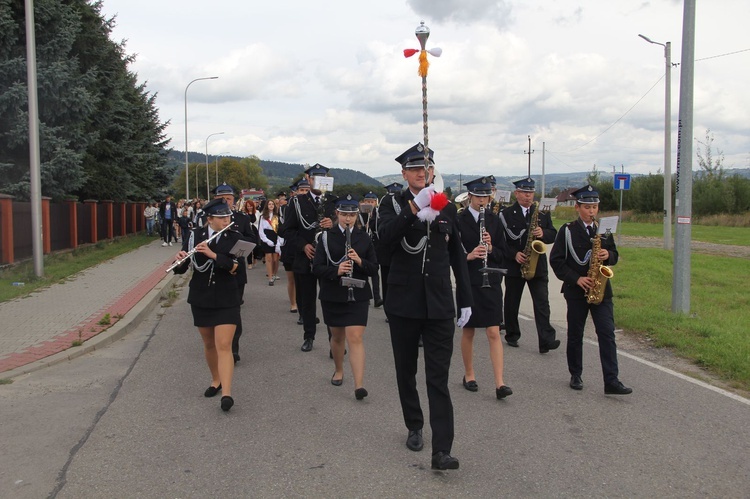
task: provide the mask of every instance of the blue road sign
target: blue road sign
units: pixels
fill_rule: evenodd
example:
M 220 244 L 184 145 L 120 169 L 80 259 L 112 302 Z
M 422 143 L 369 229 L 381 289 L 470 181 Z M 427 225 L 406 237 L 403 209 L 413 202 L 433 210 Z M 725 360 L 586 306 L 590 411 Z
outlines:
M 631 175 L 623 173 L 617 174 L 617 172 L 614 176 L 614 190 L 630 190 L 630 185 Z

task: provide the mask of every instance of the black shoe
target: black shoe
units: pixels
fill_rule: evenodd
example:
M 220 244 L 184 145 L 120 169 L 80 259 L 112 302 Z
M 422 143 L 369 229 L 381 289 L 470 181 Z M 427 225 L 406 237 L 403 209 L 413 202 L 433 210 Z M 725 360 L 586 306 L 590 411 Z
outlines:
M 383 304 L 384 303 L 382 299 L 378 298 L 377 297 L 374 301 L 374 307 L 377 308 L 381 307 Z
M 210 386 L 205 390 L 204 395 L 204 396 L 208 398 L 213 397 L 218 394 L 218 393 L 221 389 L 221 385 L 220 383 L 217 387 L 211 386 Z
M 300 325 L 304 325 L 304 322 L 301 316 L 299 318 L 298 316 L 297 324 Z
M 274 280 L 270 280 L 268 283 L 269 286 L 274 286 Z
M 315 324 L 319 324 L 320 322 L 320 320 L 317 316 L 315 319 Z
M 540 346 L 539 351 L 541 354 L 547 353 L 551 350 L 553 350 L 557 349 L 560 345 L 561 344 L 560 340 L 555 340 L 551 342 L 546 344 L 547 345 Z
M 455 469 L 459 469 L 459 462 L 457 458 L 453 457 L 447 452 L 438 452 L 432 456 L 432 469 L 442 470 Z
M 234 404 L 233 398 L 230 396 L 223 396 L 221 399 L 220 406 L 221 404 L 221 409 L 225 412 L 229 411 Z
M 306 352 L 308 352 L 312 350 L 313 344 L 313 339 L 308 338 L 304 340 L 302 345 L 301 347 L 301 351 Z
M 514 340 L 508 339 L 506 337 L 506 342 L 509 346 L 517 348 L 519 345 L 518 340 Z
M 357 388 L 355 391 L 355 396 L 356 400 L 363 400 L 368 394 L 367 390 L 364 388 Z
M 235 364 L 240 361 L 240 356 L 238 352 L 233 352 L 233 356 L 234 364 Z
M 417 430 L 411 430 L 409 431 L 406 443 L 407 448 L 413 451 L 422 451 L 424 444 L 422 434 L 422 428 Z
M 583 388 L 583 384 L 581 376 L 576 375 L 572 375 L 570 381 L 570 388 L 574 389 L 575 390 L 582 390 Z
M 633 390 L 630 388 L 623 385 L 619 380 L 610 384 L 605 384 L 604 389 L 605 394 L 624 395 L 631 394 Z
M 341 386 L 343 383 L 343 376 L 342 378 L 337 380 L 333 378 L 334 375 L 335 377 L 335 371 L 333 375 L 331 379 L 331 384 L 334 386 Z
M 298 313 L 298 309 L 290 309 L 290 313 Z
M 477 380 L 471 380 L 467 381 L 465 377 L 465 375 L 462 381 L 462 382 L 465 389 L 472 392 L 477 392 L 478 390 L 478 385 L 476 381 Z
M 496 389 L 496 398 L 499 400 L 503 399 L 508 396 L 513 394 L 513 392 L 511 388 L 506 385 L 502 385 L 501 387 L 497 388 Z

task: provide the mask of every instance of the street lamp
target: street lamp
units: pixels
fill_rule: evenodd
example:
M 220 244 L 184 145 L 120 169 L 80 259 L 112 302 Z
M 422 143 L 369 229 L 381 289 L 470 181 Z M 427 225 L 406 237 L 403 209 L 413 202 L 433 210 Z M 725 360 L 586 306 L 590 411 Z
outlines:
M 671 42 L 662 43 L 656 42 L 639 33 L 639 37 L 652 44 L 660 45 L 664 47 L 666 73 L 665 78 L 665 119 L 664 158 L 664 227 L 663 231 L 664 237 L 664 249 L 671 250 L 671 220 L 672 216 L 671 209 L 671 66 Z
M 226 132 L 216 132 L 218 133 L 213 133 L 207 136 L 206 140 L 205 153 L 206 174 L 207 190 L 207 195 L 206 200 L 210 199 L 209 173 L 208 162 L 208 141 L 210 137 L 217 135 L 223 134 Z M 218 186 L 218 179 L 217 184 Z
M 189 181 L 188 158 L 188 123 L 187 100 L 187 93 L 190 86 L 193 83 L 201 80 L 218 79 L 218 76 L 214 76 L 210 77 L 204 77 L 195 79 L 189 82 L 185 89 L 184 96 L 185 132 L 185 165 L 186 187 L 186 199 L 190 199 L 189 192 Z

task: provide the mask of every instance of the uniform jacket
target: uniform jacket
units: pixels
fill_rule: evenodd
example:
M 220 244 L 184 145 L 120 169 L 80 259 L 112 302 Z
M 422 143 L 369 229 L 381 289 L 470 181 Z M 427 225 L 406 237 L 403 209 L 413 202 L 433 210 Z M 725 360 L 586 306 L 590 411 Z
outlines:
M 520 265 L 516 262 L 515 257 L 518 252 L 523 252 L 527 243 L 529 223 L 524 216 L 522 207 L 517 202 L 499 212 L 505 221 L 503 233 L 505 240 L 503 247 L 505 262 L 509 277 L 521 277 Z M 543 230 L 542 242 L 548 245 L 554 242 L 557 232 L 552 223 L 549 213 L 540 210 L 538 218 L 539 225 Z M 548 276 L 547 253 L 538 256 L 535 277 Z M 523 232 L 523 236 L 514 240 L 513 236 L 517 236 Z M 532 211 L 529 217 L 534 217 Z
M 224 308 L 240 306 L 238 271 L 242 265 L 229 252 L 242 236 L 237 232 L 230 229 L 222 233 L 218 239 L 211 242 L 209 246 L 218 255 L 212 267 L 203 272 L 194 271 L 189 286 L 188 303 L 203 308 Z M 189 251 L 190 239 L 193 239 L 193 247 L 199 243 L 208 239 L 208 227 L 191 230 L 192 236 L 183 241 L 183 251 Z M 180 266 L 174 269 L 175 274 L 184 274 L 190 267 L 192 259 L 189 259 Z M 197 265 L 202 265 L 210 259 L 201 253 L 194 254 Z M 229 273 L 236 265 L 235 274 Z
M 259 244 L 259 239 L 257 233 L 250 216 L 240 211 L 233 210 L 231 215 L 233 226 L 232 230 L 238 232 L 241 239 L 252 243 Z M 240 259 L 241 268 L 237 270 L 239 283 L 243 285 L 247 283 L 247 278 L 246 257 Z M 207 215 L 203 212 L 203 219 L 201 223 L 203 227 L 207 227 Z
M 397 243 L 393 243 L 387 244 L 383 243 L 378 234 L 380 222 L 380 212 L 381 206 L 385 203 L 389 204 L 393 207 L 394 194 L 390 193 L 380 199 L 378 206 L 373 215 L 371 222 L 372 224 L 371 228 L 373 232 L 373 240 L 379 265 L 381 266 L 390 267 L 391 255 Z
M 369 282 L 369 277 L 377 274 L 378 268 L 374 247 L 370 238 L 363 230 L 356 228 L 351 232 L 351 245 L 363 261 L 361 267 L 355 263 L 353 269 L 353 278 L 364 280 L 366 284 L 364 288 L 354 288 L 354 295 L 355 301 L 366 301 L 373 297 Z M 320 278 L 320 288 L 319 297 L 320 301 L 348 302 L 348 289 L 340 284 L 341 276 L 338 275 L 338 266 L 331 263 L 328 259 L 322 236 L 317 246 L 313 266 L 313 273 Z M 331 259 L 335 262 L 343 257 L 347 238 L 336 224 L 332 229 L 327 230 L 326 240 Z
M 501 224 L 499 218 L 485 209 L 485 229 L 491 237 L 492 245 L 492 250 L 488 256 L 488 266 L 494 268 L 503 268 L 503 248 L 504 241 Z M 458 225 L 463 247 L 468 254 L 480 244 L 480 226 L 468 208 L 457 214 Z M 483 259 L 475 259 L 467 262 L 469 279 L 472 286 L 482 286 L 483 276 L 480 270 L 484 265 Z M 500 286 L 502 274 L 496 272 L 488 272 L 489 284 Z
M 461 244 L 455 205 L 449 203 L 430 225 L 429 238 L 426 249 L 415 254 L 408 253 L 402 245 L 402 241 L 413 247 L 427 234 L 427 226 L 413 214 L 407 202 L 414 198 L 408 189 L 402 193 L 393 195 L 397 206 L 401 207 L 399 214 L 387 198 L 381 205 L 379 212 L 378 235 L 382 244 L 393 244 L 388 281 L 388 292 L 385 305 L 387 313 L 409 318 L 420 319 L 450 319 L 456 316 L 455 304 L 460 308 L 470 307 L 473 303 L 465 252 Z M 450 272 L 452 267 L 456 284 L 456 303 L 454 300 Z
M 303 196 L 296 196 L 290 201 L 283 224 L 280 225 L 279 234 L 289 244 L 294 248 L 294 255 L 293 272 L 306 274 L 311 272 L 311 262 L 304 253 L 304 247 L 308 244 L 316 245 L 316 235 L 319 231 L 317 227 L 319 217 L 318 208 L 314 202 L 312 194 L 308 192 Z M 333 207 L 330 202 L 323 202 L 322 209 L 325 217 L 334 219 Z
M 589 267 L 588 261 L 585 265 L 579 265 L 570 253 L 570 249 L 566 241 L 566 233 L 570 232 L 572 247 L 579 260 L 583 260 L 586 254 L 592 247 L 592 242 L 586 230 L 585 225 L 580 219 L 565 224 L 558 233 L 555 243 L 550 255 L 550 264 L 556 276 L 563 282 L 561 291 L 567 299 L 585 299 L 585 292 L 576 283 L 579 277 L 588 275 Z M 615 265 L 619 258 L 613 236 L 601 237 L 601 248 L 609 250 L 609 258 L 603 264 L 609 266 Z M 609 279 L 606 285 L 604 299 L 612 297 L 611 279 Z

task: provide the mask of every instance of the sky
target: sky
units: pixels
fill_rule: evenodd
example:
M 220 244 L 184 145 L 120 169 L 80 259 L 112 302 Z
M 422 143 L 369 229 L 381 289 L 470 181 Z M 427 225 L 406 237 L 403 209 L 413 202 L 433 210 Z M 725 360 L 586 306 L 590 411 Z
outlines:
M 660 43 L 671 42 L 672 63 L 681 63 L 683 2 L 678 0 L 517 0 L 282 0 L 268 1 L 228 0 L 103 0 L 104 16 L 117 16 L 112 39 L 125 42 L 126 53 L 137 55 L 131 68 L 156 96 L 161 121 L 170 121 L 166 132 L 174 149 L 185 150 L 185 97 L 187 85 L 194 79 L 218 75 L 218 79 L 192 82 L 187 91 L 188 150 L 215 155 L 257 156 L 265 160 L 354 169 L 376 177 L 401 171 L 394 158 L 422 139 L 422 88 L 417 57 L 405 58 L 402 50 L 420 46 L 413 32 L 423 20 L 431 32 L 425 47 L 443 49 L 440 58 L 431 56 L 427 84 L 429 140 L 439 171 L 447 174 L 525 176 L 530 165 L 532 175 L 586 171 L 648 173 L 664 171 L 665 49 L 637 37 L 640 33 Z M 746 26 L 750 13 L 748 0 L 696 1 L 694 85 L 693 171 L 698 170 L 696 147 L 705 152 L 706 132 L 711 129 L 713 153 L 723 152 L 725 168 L 750 168 L 750 33 Z M 680 65 L 671 69 L 672 172 L 675 168 L 680 94 Z

